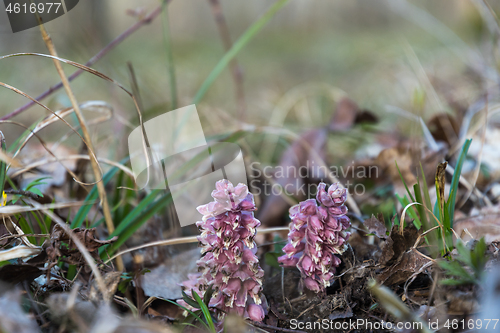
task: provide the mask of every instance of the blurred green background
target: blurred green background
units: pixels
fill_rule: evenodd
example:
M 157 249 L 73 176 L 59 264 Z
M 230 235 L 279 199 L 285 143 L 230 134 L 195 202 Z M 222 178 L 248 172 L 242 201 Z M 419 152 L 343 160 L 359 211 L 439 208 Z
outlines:
M 243 74 L 246 108 L 245 122 L 261 125 L 269 124 L 275 106 L 286 93 L 306 85 L 323 83 L 341 90 L 363 107 L 381 116 L 381 126 L 395 128 L 402 125 L 394 114 L 386 112 L 389 104 L 412 112 L 416 95 L 429 82 L 444 82 L 441 86 L 461 84 L 463 95 L 454 87 L 454 100 L 471 102 L 482 88 L 474 79 L 461 77 L 470 66 L 478 65 L 476 54 L 491 52 L 491 39 L 474 3 L 467 0 L 442 1 L 356 0 L 291 0 L 243 50 L 237 58 Z M 225 52 L 208 0 L 172 0 L 168 7 L 168 16 L 180 106 L 191 104 L 196 91 Z M 114 38 L 160 4 L 154 0 L 84 0 L 74 9 L 62 17 L 46 24 L 60 56 L 83 64 Z M 130 82 L 127 61 L 133 65 L 138 79 L 146 120 L 157 114 L 170 110 L 170 90 L 163 15 L 133 34 L 92 67 L 130 88 Z M 131 99 L 116 87 L 96 77 L 84 73 L 71 84 L 79 101 L 100 100 L 111 104 L 117 118 L 92 128 L 99 149 L 117 147 L 103 154 L 116 159 L 126 155 L 126 137 L 138 120 Z M 0 80 L 35 96 L 59 81 L 51 60 L 33 57 L 19 57 L 0 61 Z M 220 0 L 233 42 L 274 2 L 267 0 Z M 198 110 L 204 120 L 214 112 L 222 112 L 236 117 L 238 108 L 230 70 L 226 69 L 198 105 Z M 0 15 L 0 55 L 21 52 L 48 53 L 37 28 L 13 34 L 8 25 L 6 15 L 3 11 Z M 26 99 L 6 89 L 0 89 L 0 116 L 6 115 L 25 103 Z M 308 121 L 299 123 L 301 129 L 323 125 L 331 117 L 332 107 L 316 107 Z M 434 101 L 430 98 L 423 111 L 425 117 L 440 111 L 448 104 L 439 102 L 447 93 L 443 87 Z M 48 113 L 41 107 L 33 107 L 15 118 L 29 125 Z M 43 101 L 54 110 L 70 105 L 62 90 Z M 58 124 L 45 131 L 41 133 L 49 139 L 59 139 Z M 2 129 L 10 137 L 20 133 L 22 129 L 3 124 Z M 203 126 L 208 134 L 218 131 L 208 119 Z M 67 76 L 75 69 L 65 65 Z

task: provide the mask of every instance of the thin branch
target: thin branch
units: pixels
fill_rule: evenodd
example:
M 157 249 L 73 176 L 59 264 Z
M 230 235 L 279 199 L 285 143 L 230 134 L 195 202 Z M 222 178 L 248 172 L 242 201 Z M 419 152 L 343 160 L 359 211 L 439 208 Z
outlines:
M 8 189 L 4 191 L 6 194 L 18 195 L 27 197 L 37 200 L 41 198 L 39 195 L 30 191 L 18 190 L 10 189 Z
M 89 67 L 95 63 L 116 47 L 120 43 L 144 25 L 153 21 L 162 11 L 162 5 L 160 5 L 148 15 L 134 24 L 117 37 L 90 59 L 85 65 Z M 35 104 L 35 102 L 31 101 L 10 113 L 0 118 L 0 120 L 7 120 L 23 112 Z M 53 86 L 35 98 L 36 100 L 40 101 L 53 93 L 63 87 L 63 83 L 61 82 Z M 67 78 L 70 82 L 83 73 L 83 70 L 79 69 Z M 164 0 L 165 5 L 172 0 Z

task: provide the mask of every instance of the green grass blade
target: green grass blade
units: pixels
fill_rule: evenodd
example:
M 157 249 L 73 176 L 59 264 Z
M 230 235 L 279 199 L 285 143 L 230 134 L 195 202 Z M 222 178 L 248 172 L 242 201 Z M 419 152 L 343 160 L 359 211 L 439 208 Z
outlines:
M 422 197 L 419 179 L 417 177 L 417 182 L 418 183 L 413 186 L 416 202 L 420 203 L 420 205 L 416 205 L 414 206 L 418 213 L 420 218 L 420 220 L 424 229 L 424 231 L 430 229 L 430 226 L 427 217 L 427 213 L 424 208 L 425 203 L 424 202 Z
M 466 156 L 472 141 L 472 139 L 465 140 L 465 142 L 456 165 L 454 174 L 453 174 L 448 201 L 446 203 L 446 211 L 447 219 L 449 219 L 449 227 L 451 228 L 453 227 L 454 213 L 456 201 L 456 193 L 457 195 L 459 181 L 463 164 L 465 161 Z
M 488 256 L 486 254 L 486 250 L 487 248 L 486 243 L 484 237 L 482 237 L 476 244 L 474 249 L 471 253 L 471 258 L 472 266 L 476 274 L 476 276 L 481 276 L 484 272 L 484 268 L 488 260 Z
M 147 215 L 146 210 L 150 204 L 154 202 L 161 190 L 152 190 L 124 219 L 120 222 L 115 230 L 110 236 L 114 236 L 122 234 L 129 225 L 133 223 L 136 218 L 141 216 L 145 211 Z
M 17 218 L 19 227 L 20 227 L 24 234 L 34 234 L 34 231 L 31 225 L 23 216 L 19 214 L 16 218 Z M 27 238 L 32 244 L 36 244 L 36 240 L 34 237 L 28 236 L 27 237 Z
M 192 290 L 192 294 L 194 298 L 198 303 L 204 315 L 205 319 L 209 326 L 212 333 L 216 333 L 215 326 L 211 317 L 210 312 L 207 306 L 200 297 L 194 290 Z
M 420 162 L 420 167 L 422 179 L 423 193 L 424 191 L 423 195 L 425 202 L 425 206 L 430 210 L 432 209 L 432 205 L 430 199 L 429 191 L 426 180 L 424 171 L 421 163 Z
M 446 224 L 445 216 L 444 215 L 444 211 L 439 203 L 442 199 L 440 194 L 439 187 L 440 186 L 436 180 L 435 184 L 436 188 L 436 194 L 437 198 L 436 203 L 434 209 L 434 213 L 436 217 L 438 217 L 445 228 L 449 228 L 448 227 Z
M 251 25 L 236 41 L 231 48 L 220 60 L 215 67 L 202 84 L 195 96 L 193 103 L 196 104 L 202 99 L 212 84 L 216 79 L 235 57 L 248 43 L 267 23 L 289 0 L 278 0 L 269 8 L 267 12 Z
M 167 299 L 159 298 L 160 299 L 166 301 L 175 305 L 181 308 L 185 311 L 186 311 L 192 315 L 201 323 L 209 330 L 210 330 L 209 326 L 197 315 L 188 309 L 181 305 L 173 301 Z

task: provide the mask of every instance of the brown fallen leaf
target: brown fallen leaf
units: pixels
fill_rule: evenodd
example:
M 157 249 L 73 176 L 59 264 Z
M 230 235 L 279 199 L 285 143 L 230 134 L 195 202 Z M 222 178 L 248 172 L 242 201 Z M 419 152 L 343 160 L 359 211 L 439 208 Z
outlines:
M 88 333 L 164 333 L 175 333 L 169 326 L 156 323 L 152 321 L 146 321 L 133 316 L 120 317 L 118 313 L 110 306 L 103 303 L 98 309 L 94 320 Z
M 390 285 L 403 283 L 415 273 L 419 271 L 429 260 L 418 253 L 413 247 L 420 233 L 412 223 L 405 228 L 401 234 L 398 226 L 393 226 L 390 234 L 382 248 L 382 253 L 380 259 L 380 265 L 385 266 L 384 270 L 378 275 L 378 280 L 383 284 Z
M 108 305 L 101 303 L 94 304 L 93 302 L 83 300 L 79 297 L 71 297 L 70 293 L 55 293 L 48 297 L 47 304 L 53 321 L 60 323 L 66 323 L 72 331 L 95 333 L 154 333 L 158 332 L 169 333 L 173 332 L 169 327 L 151 322 L 142 320 L 138 318 L 130 316 L 120 317 L 120 315 Z
M 406 145 L 401 144 L 396 147 L 385 149 L 380 152 L 376 160 L 377 163 L 385 174 L 389 176 L 393 184 L 400 184 L 401 182 L 401 175 L 408 187 L 410 187 L 417 182 L 416 178 L 412 170 L 413 166 L 413 155 L 410 148 Z M 395 186 L 398 188 L 403 186 Z M 401 172 L 400 176 L 399 170 Z
M 353 125 L 356 119 L 357 114 L 359 110 L 358 105 L 352 100 L 348 98 L 343 98 L 338 102 L 336 110 L 331 121 L 329 125 L 329 129 L 333 131 L 346 131 L 350 129 Z
M 390 234 L 385 243 L 382 247 L 382 253 L 380 259 L 380 264 L 385 266 L 389 266 L 393 264 L 399 260 L 405 252 L 411 248 L 415 243 L 418 237 L 419 232 L 413 224 L 409 224 L 408 226 L 404 228 L 403 235 L 399 231 L 399 226 L 393 226 L 391 230 Z
M 425 258 L 413 249 L 408 250 L 410 251 L 405 252 L 397 262 L 387 268 L 379 274 L 378 279 L 381 283 L 387 285 L 400 284 L 406 282 L 414 273 L 419 271 L 423 266 L 429 262 L 429 259 Z
M 321 170 L 315 171 L 311 171 L 311 161 L 317 161 L 315 154 L 311 153 L 309 147 L 322 159 L 325 157 L 324 150 L 326 144 L 327 132 L 327 128 L 320 128 L 311 130 L 303 134 L 286 149 L 281 158 L 279 165 L 283 170 L 301 170 L 300 168 L 308 167 L 306 175 L 321 175 Z M 264 202 L 262 207 L 259 211 L 258 216 L 264 226 L 278 226 L 284 224 L 284 217 L 290 206 L 288 202 L 279 195 L 276 195 L 271 192 Z M 287 172 L 282 176 L 278 177 L 274 181 L 286 189 L 288 193 L 295 194 L 298 201 L 306 199 L 299 189 L 302 188 L 307 188 L 307 184 L 316 181 L 308 178 L 298 177 Z M 319 166 L 319 163 L 314 164 Z

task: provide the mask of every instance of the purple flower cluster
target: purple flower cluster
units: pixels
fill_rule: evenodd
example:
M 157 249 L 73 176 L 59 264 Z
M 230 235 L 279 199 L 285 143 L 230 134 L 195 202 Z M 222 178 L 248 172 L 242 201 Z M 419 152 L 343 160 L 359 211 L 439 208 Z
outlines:
M 200 206 L 196 209 L 203 215 L 202 221 L 196 222 L 201 234 L 198 239 L 202 248 L 202 258 L 197 262 L 199 274 L 191 274 L 188 281 L 183 282 L 183 287 L 189 296 L 193 288 L 201 297 L 210 285 L 214 291 L 210 305 L 221 310 L 221 319 L 227 313 L 233 313 L 257 321 L 262 321 L 267 310 L 267 305 L 265 297 L 261 296 L 263 271 L 259 264 L 254 240 L 256 229 L 260 225 L 260 221 L 255 218 L 253 212 L 256 208 L 253 197 L 245 184 L 234 185 L 226 179 L 216 182 L 216 189 L 212 193 L 212 197 L 216 200 L 205 205 Z M 178 300 L 180 304 L 187 306 L 183 301 Z
M 347 210 L 345 203 L 347 196 L 347 190 L 343 188 L 337 183 L 326 189 L 326 184 L 320 182 L 316 199 L 309 199 L 291 207 L 289 211 L 291 220 L 288 238 L 288 244 L 282 249 L 286 254 L 277 259 L 284 266 L 290 267 L 295 266 L 300 270 L 304 285 L 309 289 L 315 292 L 323 291 L 328 286 L 335 272 L 335 268 L 340 265 L 340 259 L 334 254 L 342 254 L 346 247 L 346 243 L 351 233 L 346 231 L 350 226 L 350 219 L 346 216 Z

